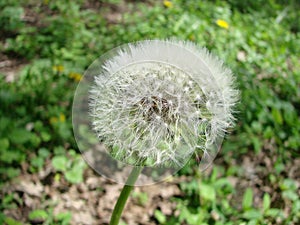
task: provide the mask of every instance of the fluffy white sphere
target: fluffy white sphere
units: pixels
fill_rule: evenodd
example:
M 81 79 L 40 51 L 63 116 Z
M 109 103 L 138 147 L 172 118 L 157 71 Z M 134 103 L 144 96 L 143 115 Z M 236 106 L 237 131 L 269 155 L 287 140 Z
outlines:
M 189 42 L 150 40 L 130 44 L 120 49 L 117 55 L 105 61 L 99 74 L 95 76 L 94 84 L 90 90 L 89 103 L 93 129 L 112 157 L 125 163 L 136 166 L 171 166 L 182 167 L 194 152 L 203 153 L 202 158 L 206 163 L 216 156 L 216 144 L 222 138 L 227 128 L 233 125 L 232 109 L 237 100 L 238 91 L 233 88 L 234 79 L 230 70 L 224 67 L 222 62 L 209 54 L 206 49 L 200 48 Z

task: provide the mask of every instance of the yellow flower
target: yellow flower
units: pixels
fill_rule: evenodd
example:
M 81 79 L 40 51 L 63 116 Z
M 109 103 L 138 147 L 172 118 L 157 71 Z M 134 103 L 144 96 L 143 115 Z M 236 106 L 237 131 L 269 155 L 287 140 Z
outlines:
M 73 79 L 77 82 L 79 82 L 81 80 L 82 76 L 81 74 L 72 72 L 69 74 L 69 77 Z
M 65 122 L 66 118 L 64 114 L 62 113 L 60 113 L 59 117 L 51 117 L 49 120 L 50 124 L 52 124 L 52 125 L 57 123 L 60 122 L 62 123 Z
M 229 24 L 225 21 L 224 20 L 218 19 L 216 22 L 217 25 L 222 28 L 227 29 L 229 28 Z
M 55 65 L 57 66 L 53 66 L 53 70 L 59 72 L 63 72 L 64 70 L 64 66 L 60 65 Z
M 60 123 L 61 122 L 65 122 L 66 118 L 64 114 L 61 113 L 59 116 Z
M 170 8 L 173 7 L 173 3 L 171 1 L 165 0 L 163 3 L 163 4 L 166 8 Z

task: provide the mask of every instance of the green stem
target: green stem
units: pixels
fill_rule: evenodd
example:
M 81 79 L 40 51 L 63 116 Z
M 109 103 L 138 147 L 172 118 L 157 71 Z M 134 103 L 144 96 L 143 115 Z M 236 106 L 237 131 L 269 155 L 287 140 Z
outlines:
M 118 225 L 123 210 L 127 200 L 134 186 L 133 186 L 137 179 L 143 168 L 144 167 L 134 167 L 131 172 L 123 188 L 115 206 L 111 217 L 110 224 L 111 225 Z

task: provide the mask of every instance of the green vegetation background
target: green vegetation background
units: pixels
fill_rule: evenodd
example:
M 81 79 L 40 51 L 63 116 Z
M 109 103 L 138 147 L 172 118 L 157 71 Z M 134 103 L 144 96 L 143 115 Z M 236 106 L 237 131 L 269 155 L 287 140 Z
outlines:
M 237 76 L 238 87 L 241 91 L 241 100 L 237 108 L 237 126 L 225 141 L 211 173 L 201 176 L 192 162 L 180 171 L 179 176 L 193 176 L 192 182 L 180 184 L 180 189 L 187 195 L 183 198 L 173 198 L 180 212 L 179 216 L 167 217 L 157 208 L 153 220 L 160 224 L 298 224 L 300 215 L 299 185 L 300 111 L 300 4 L 297 0 L 292 1 L 276 0 L 240 1 L 236 0 L 192 1 L 185 0 L 163 1 L 82 0 L 66 1 L 53 0 L 35 1 L 1 0 L 0 5 L 0 61 L 14 60 L 25 65 L 12 80 L 2 72 L 0 79 L 0 181 L 1 187 L 25 173 L 38 173 L 49 160 L 56 171 L 70 184 L 84 182 L 83 172 L 87 167 L 82 161 L 72 133 L 71 116 L 72 100 L 76 86 L 88 65 L 105 52 L 121 44 L 145 39 L 177 37 L 177 39 L 190 40 L 208 48 L 211 52 L 224 60 Z M 0 223 L 11 224 L 30 223 L 30 218 L 46 216 L 50 211 L 44 208 L 30 212 L 29 217 L 19 222 L 1 212 L 12 207 L 18 207 L 21 203 L 16 201 L 12 195 L 1 194 Z M 239 191 L 228 181 L 233 177 L 237 178 L 237 182 L 247 181 L 247 166 L 242 162 L 247 156 L 255 167 L 253 173 L 261 182 L 261 186 L 249 187 Z M 61 215 L 44 224 L 68 224 L 69 215 Z M 228 200 L 231 195 L 239 195 L 242 199 L 239 205 Z M 254 197 L 261 199 L 259 205 L 253 202 Z

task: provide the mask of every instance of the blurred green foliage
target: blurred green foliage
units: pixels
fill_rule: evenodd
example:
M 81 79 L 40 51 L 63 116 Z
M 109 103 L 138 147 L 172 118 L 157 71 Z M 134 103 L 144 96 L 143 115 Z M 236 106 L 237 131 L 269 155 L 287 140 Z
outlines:
M 291 224 L 299 222 L 300 202 L 296 181 L 284 176 L 285 163 L 293 159 L 299 158 L 300 140 L 300 62 L 300 5 L 298 1 L 270 0 L 249 1 L 227 0 L 201 1 L 175 0 L 168 4 L 158 1 L 124 1 L 120 0 L 86 1 L 82 0 L 66 1 L 55 0 L 33 1 L 3 0 L 0 4 L 0 48 L 2 55 L 29 61 L 28 65 L 23 68 L 13 82 L 7 82 L 4 75 L 0 77 L 0 169 L 1 185 L 23 172 L 36 173 L 44 167 L 46 161 L 50 159 L 58 180 L 63 176 L 69 184 L 83 181 L 83 172 L 86 167 L 79 160 L 80 156 L 72 134 L 71 119 L 71 106 L 75 88 L 84 71 L 91 62 L 106 51 L 121 44 L 143 39 L 164 38 L 174 38 L 192 41 L 204 46 L 224 60 L 237 76 L 237 85 L 241 92 L 241 100 L 237 108 L 237 127 L 224 143 L 222 151 L 219 157 L 223 158 L 224 167 L 216 167 L 209 176 L 199 175 L 189 164 L 178 174 L 196 177 L 190 182 L 180 184 L 180 188 L 187 194 L 184 198 L 174 198 L 181 215 L 168 218 L 158 209 L 154 212 L 154 219 L 160 224 Z M 263 204 L 260 209 L 254 206 L 253 199 L 255 194 L 251 188 L 244 190 L 241 205 L 235 205 L 227 199 L 237 193 L 227 177 L 240 175 L 241 165 L 231 165 L 232 159 L 237 159 L 248 152 L 256 154 L 267 152 L 277 155 L 274 170 L 267 178 L 272 186 L 278 183 L 278 190 L 284 202 L 291 205 L 291 210 L 287 216 L 282 207 L 276 205 L 268 192 L 261 196 Z M 1 211 L 15 205 L 8 194 L 1 201 Z M 44 217 L 51 214 L 51 210 L 31 211 L 30 217 Z M 59 221 L 69 224 L 70 214 L 57 218 L 51 217 L 49 224 Z M 8 224 L 19 224 L 12 218 L 3 216 L 0 212 L 0 220 Z M 217 20 L 224 20 L 228 27 L 218 26 Z M 28 171 L 22 171 L 22 163 L 29 163 Z M 141 195 L 136 197 L 142 202 L 148 199 Z

